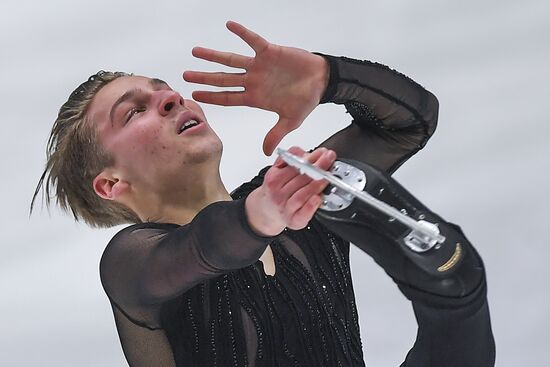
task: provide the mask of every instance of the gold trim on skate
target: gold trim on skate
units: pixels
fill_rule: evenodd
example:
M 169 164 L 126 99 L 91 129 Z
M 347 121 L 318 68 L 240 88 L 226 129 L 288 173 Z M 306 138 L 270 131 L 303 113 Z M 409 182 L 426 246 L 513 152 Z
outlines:
M 448 270 L 454 266 L 458 262 L 461 257 L 462 253 L 462 251 L 460 243 L 457 243 L 456 246 L 454 254 L 451 257 L 446 263 L 437 268 L 437 271 L 442 272 L 444 272 Z

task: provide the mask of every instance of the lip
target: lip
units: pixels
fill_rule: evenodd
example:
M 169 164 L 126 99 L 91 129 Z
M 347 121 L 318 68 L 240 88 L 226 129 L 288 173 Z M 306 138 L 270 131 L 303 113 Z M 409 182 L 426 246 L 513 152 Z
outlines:
M 185 135 L 192 134 L 195 132 L 202 131 L 204 126 L 206 126 L 206 124 L 202 121 L 198 121 L 197 120 L 198 124 L 192 127 L 186 129 L 181 133 L 178 135 Z
M 202 125 L 204 121 L 202 121 L 198 115 L 192 111 L 188 110 L 183 113 L 182 114 L 179 118 L 176 125 L 176 134 L 180 135 L 190 130 L 194 129 L 194 128 Z M 180 133 L 180 131 L 182 127 L 186 122 L 192 120 L 196 120 L 199 124 Z

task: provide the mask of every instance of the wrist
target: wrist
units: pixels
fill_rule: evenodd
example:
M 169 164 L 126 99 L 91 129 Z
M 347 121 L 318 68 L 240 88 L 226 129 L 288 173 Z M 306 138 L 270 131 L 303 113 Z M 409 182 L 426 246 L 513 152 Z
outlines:
M 324 93 L 321 98 L 319 104 L 327 103 L 332 101 L 336 93 L 337 87 L 338 82 L 340 78 L 339 73 L 338 64 L 337 62 L 338 58 L 333 56 L 323 54 L 318 52 L 313 53 L 318 56 L 323 58 L 326 63 L 328 67 L 327 85 L 324 90 Z
M 248 223 L 252 231 L 260 236 L 267 237 L 276 236 L 284 230 L 285 224 L 277 220 L 275 213 L 276 213 L 276 209 L 269 205 L 269 199 L 261 186 L 249 194 L 245 201 L 245 211 Z
M 318 92 L 317 97 L 319 104 L 322 100 L 328 87 L 330 79 L 330 64 L 326 58 L 318 54 L 314 53 L 313 55 L 316 59 L 316 63 L 315 74 L 313 78 L 313 88 Z

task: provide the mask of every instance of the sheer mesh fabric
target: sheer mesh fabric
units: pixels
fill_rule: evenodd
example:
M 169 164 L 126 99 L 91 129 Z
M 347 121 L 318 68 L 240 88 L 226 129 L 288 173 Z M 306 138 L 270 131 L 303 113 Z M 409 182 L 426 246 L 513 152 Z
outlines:
M 124 229 L 113 238 L 104 253 L 100 266 L 103 285 L 113 307 L 117 328 L 126 358 L 132 366 L 364 366 L 355 300 L 349 266 L 349 244 L 327 230 L 313 219 L 302 231 L 285 231 L 277 237 L 265 238 L 258 236 L 249 228 L 244 209 L 244 199 L 252 190 L 261 185 L 267 167 L 232 193 L 234 201 L 214 203 L 203 210 L 187 225 L 152 223 L 137 224 Z M 339 156 L 364 161 L 391 173 L 424 145 L 435 129 L 437 118 L 437 101 L 433 95 L 408 78 L 380 64 L 323 55 L 330 64 L 330 82 L 322 101 L 344 104 L 354 121 L 320 145 L 336 150 Z M 274 276 L 267 275 L 259 258 L 268 244 L 272 248 L 276 270 Z

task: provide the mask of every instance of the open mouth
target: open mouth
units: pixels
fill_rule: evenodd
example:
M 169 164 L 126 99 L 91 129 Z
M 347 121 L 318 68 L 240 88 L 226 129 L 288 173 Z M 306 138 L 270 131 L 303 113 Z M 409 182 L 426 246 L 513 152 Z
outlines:
M 178 133 L 179 134 L 180 134 L 186 130 L 191 128 L 200 124 L 200 122 L 193 119 L 190 120 L 185 122 L 181 127 Z

